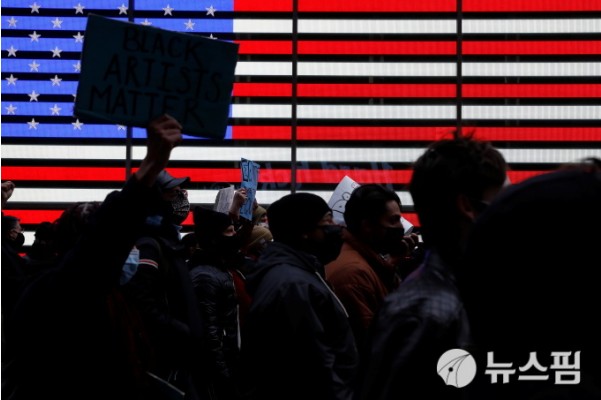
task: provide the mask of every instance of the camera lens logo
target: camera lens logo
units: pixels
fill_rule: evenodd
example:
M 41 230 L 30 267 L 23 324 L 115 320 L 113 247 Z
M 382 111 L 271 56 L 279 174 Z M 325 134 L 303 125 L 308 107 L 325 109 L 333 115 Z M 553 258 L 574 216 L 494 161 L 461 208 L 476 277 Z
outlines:
M 452 349 L 447 351 L 439 358 L 437 366 L 437 371 L 439 375 L 444 381 L 446 385 L 451 385 L 459 388 L 463 388 L 472 382 L 476 374 L 477 367 L 474 357 L 467 351 L 460 349 Z

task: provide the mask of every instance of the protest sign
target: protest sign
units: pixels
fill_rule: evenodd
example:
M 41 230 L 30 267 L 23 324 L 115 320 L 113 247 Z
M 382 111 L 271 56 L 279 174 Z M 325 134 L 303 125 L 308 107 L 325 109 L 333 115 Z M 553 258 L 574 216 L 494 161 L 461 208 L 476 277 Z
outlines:
M 183 126 L 183 133 L 212 138 L 224 138 L 226 130 L 239 45 L 190 34 L 176 32 L 107 18 L 90 14 L 87 22 L 80 77 L 77 93 L 74 113 L 80 120 L 104 121 L 133 126 L 146 127 L 149 121 L 165 113 L 175 117 Z
M 221 212 L 227 214 L 229 213 L 235 194 L 235 189 L 233 185 L 228 186 L 230 187 L 223 188 L 219 190 L 216 196 L 214 207 L 214 211 Z
M 349 177 L 345 176 L 339 183 L 335 189 L 327 205 L 332 209 L 333 218 L 336 223 L 342 225 L 346 225 L 344 219 L 344 212 L 346 204 L 350 196 L 354 189 L 360 186 L 359 184 Z
M 253 161 L 242 158 L 241 161 L 241 187 L 246 189 L 247 198 L 240 211 L 240 216 L 248 220 L 252 220 L 253 206 L 258 183 L 259 165 Z

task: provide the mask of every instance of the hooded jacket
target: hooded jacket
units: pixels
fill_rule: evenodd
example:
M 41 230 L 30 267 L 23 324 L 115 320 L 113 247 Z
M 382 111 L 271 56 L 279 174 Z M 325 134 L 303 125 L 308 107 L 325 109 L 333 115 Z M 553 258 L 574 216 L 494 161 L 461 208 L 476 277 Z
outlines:
M 343 306 L 323 279 L 323 266 L 313 255 L 300 251 L 280 242 L 274 242 L 264 252 L 247 281 L 247 287 L 253 300 L 242 334 L 243 392 L 245 399 L 351 399 L 358 360 L 357 351 L 346 313 Z

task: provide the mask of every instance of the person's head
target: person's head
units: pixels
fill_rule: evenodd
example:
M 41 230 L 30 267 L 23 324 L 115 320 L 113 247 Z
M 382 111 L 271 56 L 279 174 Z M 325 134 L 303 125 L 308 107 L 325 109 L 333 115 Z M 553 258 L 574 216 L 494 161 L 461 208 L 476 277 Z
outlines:
M 161 191 L 163 200 L 166 208 L 165 215 L 173 224 L 180 225 L 187 217 L 190 210 L 190 205 L 187 191 L 182 187 L 191 180 L 187 177 L 179 178 L 172 177 L 165 169 L 158 176 L 156 181 Z
M 478 347 L 485 352 L 495 350 L 495 356 L 510 361 L 527 358 L 529 352 L 537 352 L 540 357 L 549 358 L 551 351 L 582 351 L 582 382 L 592 387 L 592 378 L 596 378 L 597 390 L 601 389 L 601 348 L 599 344 L 601 329 L 594 314 L 589 314 L 590 306 L 601 302 L 597 275 L 601 262 L 599 253 L 601 216 L 601 170 L 570 169 L 540 175 L 511 186 L 502 192 L 476 222 L 467 247 L 465 268 L 459 282 L 474 338 Z M 540 384 L 541 391 L 550 389 Z M 480 398 L 502 398 L 491 396 L 484 396 Z M 491 393 L 495 389 L 489 385 L 488 389 Z
M 269 227 L 275 241 L 284 243 L 296 249 L 304 251 L 314 255 L 324 264 L 334 260 L 338 255 L 342 243 L 341 234 L 341 227 L 334 222 L 331 210 L 325 201 L 317 195 L 309 193 L 295 193 L 284 196 L 270 205 L 267 212 Z
M 401 200 L 395 192 L 377 184 L 368 184 L 357 187 L 352 193 L 345 206 L 344 218 L 348 231 L 360 240 L 370 245 L 374 250 L 383 254 L 394 252 L 400 246 L 404 231 L 401 221 Z
M 23 233 L 23 229 L 20 223 L 20 219 L 14 216 L 4 215 L 2 217 L 2 240 L 8 240 L 15 249 L 20 250 L 24 243 L 25 238 Z
M 95 213 L 100 208 L 101 202 L 78 202 L 67 208 L 55 222 L 56 234 L 56 248 L 59 255 L 63 255 L 72 248 L 88 227 Z
M 231 217 L 227 214 L 219 212 L 206 208 L 198 206 L 194 210 L 193 214 L 194 218 L 194 232 L 197 241 L 200 248 L 206 251 L 220 253 L 224 256 L 233 255 L 239 251 L 241 243 L 237 234 Z
M 413 165 L 413 173 L 409 188 L 420 223 L 421 230 L 426 243 L 438 247 L 441 252 L 450 251 L 454 253 L 460 251 L 474 220 L 505 184 L 507 166 L 502 154 L 488 142 L 479 141 L 466 136 L 452 139 L 444 139 L 431 144 Z
M 257 205 L 257 206 L 253 211 L 252 221 L 253 225 L 258 225 L 263 227 L 268 228 L 267 210 L 263 207 L 259 205 Z
M 39 224 L 35 232 L 35 238 L 28 255 L 41 259 L 46 259 L 53 258 L 56 253 L 55 241 L 56 235 L 56 226 L 52 222 L 44 221 Z
M 255 225 L 252 230 L 251 235 L 243 245 L 242 250 L 245 256 L 253 260 L 257 260 L 265 248 L 273 241 L 273 237 L 269 229 L 263 226 Z

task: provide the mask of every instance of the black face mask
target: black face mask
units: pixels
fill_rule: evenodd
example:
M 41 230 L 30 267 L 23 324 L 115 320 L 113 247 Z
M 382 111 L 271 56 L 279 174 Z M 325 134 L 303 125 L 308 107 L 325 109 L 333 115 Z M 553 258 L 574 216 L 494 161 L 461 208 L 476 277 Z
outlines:
M 239 251 L 242 243 L 239 236 L 236 234 L 232 236 L 222 236 L 216 241 L 215 246 L 217 251 L 223 256 L 227 258 L 230 258 L 236 255 Z
M 190 204 L 187 196 L 181 191 L 177 193 L 177 197 L 168 204 L 168 214 L 170 217 L 172 222 L 177 225 L 180 225 L 184 222 L 188 215 L 190 210 Z
M 309 247 L 309 252 L 317 257 L 322 264 L 326 264 L 336 259 L 340 252 L 343 243 L 341 226 L 337 225 L 325 225 L 317 227 L 324 232 L 324 239 L 319 241 L 312 241 Z
M 404 227 L 387 227 L 384 236 L 377 245 L 377 249 L 379 253 L 384 254 L 402 254 L 406 250 L 404 245 L 402 241 L 404 236 Z

